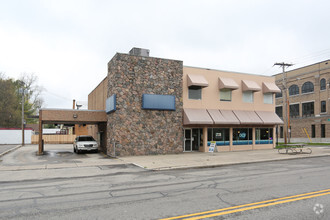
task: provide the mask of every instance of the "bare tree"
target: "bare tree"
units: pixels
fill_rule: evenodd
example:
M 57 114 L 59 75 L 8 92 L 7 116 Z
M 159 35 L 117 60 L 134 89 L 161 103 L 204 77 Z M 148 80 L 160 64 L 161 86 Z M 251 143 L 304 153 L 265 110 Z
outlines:
M 29 73 L 22 73 L 19 80 L 22 82 L 23 82 L 23 87 L 26 91 L 25 96 L 26 101 L 31 104 L 32 109 L 34 112 L 35 113 L 41 108 L 44 102 L 41 96 L 43 89 L 44 91 L 43 87 L 42 87 L 37 84 L 38 80 L 38 77 L 33 73 L 27 74 Z
M 0 72 L 0 127 L 19 127 L 21 122 L 22 105 L 21 100 L 22 94 L 19 93 L 19 89 L 23 88 L 25 90 L 24 99 L 24 113 L 27 123 L 37 123 L 36 119 L 29 118 L 29 116 L 36 115 L 42 106 L 43 102 L 41 95 L 43 88 L 37 84 L 38 79 L 36 75 L 32 73 L 32 74 L 25 73 L 21 74 L 21 76 L 19 80 L 10 79 L 5 76 L 5 74 Z

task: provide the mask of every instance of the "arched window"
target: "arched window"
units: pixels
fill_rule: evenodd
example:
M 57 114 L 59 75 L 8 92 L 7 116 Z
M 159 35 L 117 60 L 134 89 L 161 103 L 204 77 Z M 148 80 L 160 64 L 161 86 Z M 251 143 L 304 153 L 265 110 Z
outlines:
M 314 91 L 314 86 L 312 82 L 308 81 L 309 82 L 305 82 L 302 86 L 302 94 L 305 93 L 309 93 Z
M 289 96 L 298 95 L 299 93 L 299 87 L 296 85 L 291 85 L 289 88 Z
M 320 81 L 320 90 L 325 90 L 326 88 L 326 79 L 322 78 Z

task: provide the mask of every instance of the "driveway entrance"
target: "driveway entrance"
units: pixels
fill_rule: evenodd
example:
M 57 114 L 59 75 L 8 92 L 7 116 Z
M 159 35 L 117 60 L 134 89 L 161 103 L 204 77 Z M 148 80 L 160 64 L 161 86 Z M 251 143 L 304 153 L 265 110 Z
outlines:
M 100 146 L 103 147 L 106 145 L 106 134 L 107 134 L 106 130 L 107 116 L 105 111 L 97 110 L 73 110 L 67 109 L 69 110 L 57 109 L 41 109 L 39 112 L 39 128 L 38 155 L 42 155 L 44 151 L 44 148 L 42 136 L 42 132 L 43 124 L 92 124 L 97 125 L 99 133 Z

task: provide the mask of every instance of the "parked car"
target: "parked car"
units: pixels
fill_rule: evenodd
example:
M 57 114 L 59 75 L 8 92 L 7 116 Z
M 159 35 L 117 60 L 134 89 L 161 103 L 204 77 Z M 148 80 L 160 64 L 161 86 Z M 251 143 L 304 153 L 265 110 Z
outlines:
M 73 148 L 74 152 L 78 154 L 82 152 L 82 151 L 97 152 L 98 152 L 98 144 L 92 136 L 91 136 L 84 135 L 76 137 L 76 138 L 73 144 Z

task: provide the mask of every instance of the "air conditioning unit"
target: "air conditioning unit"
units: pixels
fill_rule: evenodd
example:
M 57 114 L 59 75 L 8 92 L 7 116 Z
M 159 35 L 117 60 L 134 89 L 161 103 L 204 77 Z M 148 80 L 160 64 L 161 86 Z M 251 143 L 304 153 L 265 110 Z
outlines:
M 135 48 L 132 48 L 129 52 L 130 55 L 138 56 L 142 56 L 149 57 L 149 54 L 150 50 L 146 49 L 138 48 L 133 47 Z

